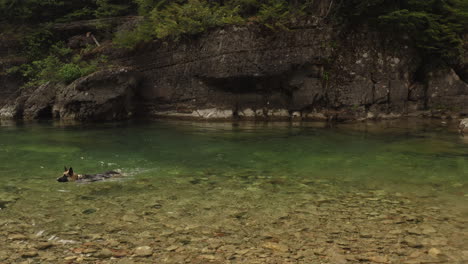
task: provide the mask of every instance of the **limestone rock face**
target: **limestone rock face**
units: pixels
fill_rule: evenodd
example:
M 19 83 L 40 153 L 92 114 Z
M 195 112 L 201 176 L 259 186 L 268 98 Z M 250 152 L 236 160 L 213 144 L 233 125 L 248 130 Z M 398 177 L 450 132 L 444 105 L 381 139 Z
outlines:
M 103 70 L 77 80 L 57 92 L 55 103 L 53 107 L 53 116 L 56 118 L 78 120 L 108 120 L 123 119 L 127 118 L 133 114 L 133 102 L 134 90 L 138 83 L 138 76 L 132 71 L 126 68 L 120 68 L 122 69 Z
M 144 80 L 137 90 L 143 114 L 151 116 L 191 116 L 202 119 L 219 118 L 217 114 L 196 114 L 205 109 L 223 109 L 232 111 L 232 118 L 247 119 L 279 119 L 283 118 L 314 119 L 317 113 L 325 120 L 353 120 L 395 118 L 408 115 L 441 117 L 458 115 L 468 111 L 468 85 L 452 69 L 432 73 L 425 82 L 414 78 L 418 65 L 415 61 L 418 55 L 410 46 L 397 47 L 391 42 L 382 43 L 382 37 L 377 33 L 366 30 L 358 31 L 341 40 L 329 26 L 322 27 L 313 24 L 296 27 L 288 32 L 266 32 L 255 26 L 239 27 L 235 26 L 212 30 L 196 38 L 175 43 L 165 43 L 154 42 L 132 54 L 127 54 L 124 64 L 139 69 L 144 76 Z

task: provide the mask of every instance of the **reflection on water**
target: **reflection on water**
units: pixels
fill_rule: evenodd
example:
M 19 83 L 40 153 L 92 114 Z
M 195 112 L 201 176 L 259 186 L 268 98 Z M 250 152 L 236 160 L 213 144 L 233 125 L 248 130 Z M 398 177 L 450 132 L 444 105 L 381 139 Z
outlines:
M 56 245 L 31 257 L 53 262 L 57 259 L 70 257 L 71 261 L 96 261 L 104 249 L 111 249 L 111 257 L 138 257 L 138 246 L 149 246 L 155 255 L 140 256 L 150 264 L 154 256 L 165 256 L 167 263 L 180 263 L 178 257 L 189 263 L 212 261 L 245 263 L 290 263 L 317 261 L 336 263 L 341 256 L 351 263 L 362 261 L 348 256 L 359 255 L 368 259 L 382 257 L 385 263 L 399 263 L 413 254 L 413 259 L 434 258 L 441 262 L 462 261 L 466 250 L 466 223 L 468 216 L 468 144 L 451 129 L 436 124 L 397 121 L 377 124 L 344 124 L 331 127 L 321 123 L 237 123 L 141 122 L 78 125 L 46 123 L 42 124 L 2 125 L 0 131 L 0 221 L 6 240 L 11 246 L 0 251 L 0 262 L 26 258 L 24 252 L 38 250 L 38 243 L 52 242 Z M 122 179 L 89 184 L 59 183 L 54 180 L 61 175 L 64 166 L 72 166 L 77 173 L 93 173 L 121 169 L 127 176 Z M 382 238 L 360 234 L 365 230 L 379 232 L 386 230 L 391 237 Z M 68 252 L 60 249 L 68 243 L 73 243 L 82 251 Z M 427 255 L 431 248 L 448 251 L 443 254 Z M 369 253 L 371 245 L 387 251 Z M 406 239 L 416 239 L 421 246 L 414 247 Z M 455 240 L 445 244 L 436 241 L 450 237 Z M 306 251 L 312 246 L 324 249 L 319 252 Z M 419 228 L 414 235 L 404 229 Z M 92 241 L 96 251 L 84 245 Z M 25 239 L 14 239 L 17 234 L 25 235 Z M 389 223 L 388 229 L 382 227 L 383 220 Z M 428 231 L 433 229 L 437 229 L 437 237 Z M 220 245 L 209 247 L 213 239 Z M 321 230 L 310 230 L 314 226 Z

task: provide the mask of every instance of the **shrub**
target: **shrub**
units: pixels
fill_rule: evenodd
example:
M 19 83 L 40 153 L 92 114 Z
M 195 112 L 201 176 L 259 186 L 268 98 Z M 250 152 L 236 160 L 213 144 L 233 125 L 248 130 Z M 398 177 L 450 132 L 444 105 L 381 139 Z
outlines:
M 105 57 L 101 57 L 90 61 L 83 61 L 80 56 L 74 56 L 69 62 L 65 62 L 55 55 L 51 55 L 43 59 L 35 61 L 29 64 L 24 64 L 20 66 L 9 69 L 8 73 L 20 72 L 29 81 L 24 85 L 28 87 L 33 86 L 37 86 L 48 82 L 57 83 L 61 82 L 62 83 L 68 84 L 79 78 L 90 74 L 94 72 L 98 69 L 98 66 L 104 64 L 106 61 Z
M 283 0 L 269 0 L 266 4 L 262 4 L 257 16 L 257 21 L 272 29 L 277 29 L 275 28 L 283 29 L 287 29 L 287 23 L 289 23 L 291 18 L 291 14 L 289 10 L 289 7 L 287 2 Z
M 139 43 L 143 42 L 147 42 L 153 39 L 155 34 L 154 35 L 153 25 L 150 21 L 146 20 L 137 26 L 134 30 L 130 30 L 120 31 L 115 34 L 113 41 L 116 45 L 122 48 L 132 49 Z
M 96 18 L 121 16 L 129 13 L 129 11 L 134 9 L 135 5 L 133 1 L 113 0 L 95 0 L 97 7 L 95 10 L 95 14 Z
M 139 5 L 139 13 L 147 18 L 133 30 L 118 32 L 114 39 L 115 43 L 122 47 L 129 48 L 134 48 L 138 43 L 154 39 L 171 38 L 177 40 L 183 36 L 194 35 L 204 32 L 209 29 L 229 24 L 239 25 L 244 24 L 248 21 L 255 22 L 266 26 L 272 29 L 287 29 L 290 22 L 295 18 L 300 17 L 306 14 L 305 10 L 310 7 L 313 2 L 312 0 L 293 1 L 281 0 L 215 0 L 211 1 L 205 0 L 183 0 L 175 1 L 153 0 L 133 0 Z
M 57 80 L 68 84 L 82 76 L 82 70 L 79 65 L 72 63 L 66 63 L 68 64 L 63 64 L 59 69 L 57 73 Z
M 210 28 L 227 24 L 240 24 L 244 21 L 238 14 L 238 8 L 230 8 L 216 4 L 211 4 L 206 1 L 190 0 L 186 4 L 171 3 L 161 10 L 156 8 L 152 11 L 150 16 L 152 23 L 154 26 L 154 35 L 158 38 L 165 38 L 170 36 L 176 39 L 180 38 L 183 35 L 194 35 L 205 31 Z

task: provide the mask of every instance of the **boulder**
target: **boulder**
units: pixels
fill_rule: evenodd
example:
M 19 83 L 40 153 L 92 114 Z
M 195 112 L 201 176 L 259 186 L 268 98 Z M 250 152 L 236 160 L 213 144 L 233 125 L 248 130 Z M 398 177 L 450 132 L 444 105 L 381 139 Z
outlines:
M 468 84 L 463 81 L 460 78 L 452 68 L 447 70 L 441 70 L 437 72 L 434 72 L 429 75 L 427 91 L 427 99 L 429 108 L 433 110 L 451 111 L 461 113 L 468 113 L 468 104 L 465 103 L 468 101 Z
M 110 69 L 99 71 L 79 79 L 57 92 L 55 103 L 53 107 L 53 117 L 68 120 L 109 120 L 124 119 L 132 116 L 134 109 L 133 99 L 135 89 L 139 82 L 139 77 L 135 72 L 128 68 L 121 68 L 117 69 Z
M 462 119 L 459 124 L 458 129 L 459 127 L 459 131 L 461 134 L 468 133 L 468 118 L 464 118 L 466 119 Z

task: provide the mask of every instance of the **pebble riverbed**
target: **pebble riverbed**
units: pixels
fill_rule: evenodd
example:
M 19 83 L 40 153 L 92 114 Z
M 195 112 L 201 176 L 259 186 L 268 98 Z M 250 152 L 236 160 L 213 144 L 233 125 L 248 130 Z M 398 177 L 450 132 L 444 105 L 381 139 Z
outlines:
M 444 197 L 441 190 L 434 186 L 411 193 L 379 189 L 378 183 L 365 185 L 324 180 L 309 180 L 289 178 L 251 177 L 247 171 L 244 176 L 240 175 L 221 181 L 213 177 L 185 177 L 157 181 L 139 180 L 130 188 L 123 182 L 101 183 L 72 188 L 79 189 L 80 193 L 64 192 L 53 201 L 30 200 L 26 197 L 16 201 L 1 211 L 0 228 L 0 263 L 335 263 L 468 263 L 468 223 L 467 198 L 461 191 L 465 186 L 454 185 L 452 189 L 460 191 L 460 197 Z M 132 191 L 132 197 L 119 197 L 118 192 Z

